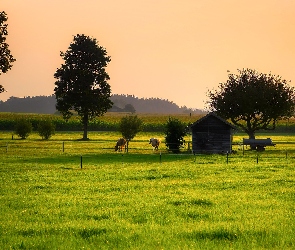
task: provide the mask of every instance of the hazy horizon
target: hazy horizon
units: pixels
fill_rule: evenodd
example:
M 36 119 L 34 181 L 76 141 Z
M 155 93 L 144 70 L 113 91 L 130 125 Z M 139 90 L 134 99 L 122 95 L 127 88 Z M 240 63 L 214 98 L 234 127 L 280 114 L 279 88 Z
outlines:
M 204 109 L 192 108 L 185 105 L 179 105 L 175 102 L 171 100 L 157 97 L 151 97 L 153 96 L 147 97 L 139 97 L 132 94 L 119 94 L 113 93 L 112 92 L 111 97 L 117 95 L 122 96 L 120 95 L 127 96 L 131 96 L 140 100 L 142 99 L 146 100 L 153 99 L 157 99 L 157 98 L 163 101 L 167 101 L 172 102 L 172 103 L 177 105 L 179 108 L 183 108 L 185 107 L 189 109 L 204 111 Z M 54 95 L 54 93 L 50 95 L 43 95 L 25 96 L 21 97 L 11 96 L 9 97 L 5 100 L 0 100 L 1 101 L 5 102 L 9 101 L 10 98 L 15 98 L 24 99 L 28 98 L 45 97 L 51 97 L 49 96 Z M 126 104 L 128 104 L 127 102 Z

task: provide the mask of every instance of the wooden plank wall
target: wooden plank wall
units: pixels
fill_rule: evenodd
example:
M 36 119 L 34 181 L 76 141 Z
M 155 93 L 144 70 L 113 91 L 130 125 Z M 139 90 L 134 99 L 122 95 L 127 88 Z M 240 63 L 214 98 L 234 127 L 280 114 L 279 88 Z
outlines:
M 231 127 L 215 117 L 212 116 L 195 125 L 192 129 L 192 149 L 194 153 L 231 153 L 232 144 L 232 132 Z

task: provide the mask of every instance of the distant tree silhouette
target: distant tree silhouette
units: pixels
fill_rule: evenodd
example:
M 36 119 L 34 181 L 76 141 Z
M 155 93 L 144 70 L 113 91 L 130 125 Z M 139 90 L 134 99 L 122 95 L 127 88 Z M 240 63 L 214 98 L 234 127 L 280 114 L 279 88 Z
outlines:
M 164 114 L 183 113 L 187 109 L 181 108 L 178 105 L 171 101 L 153 97 L 151 98 L 139 98 L 132 95 L 117 94 L 113 94 L 111 97 L 112 102 L 113 101 L 114 105 L 123 109 L 124 109 L 125 105 L 130 104 L 135 108 L 137 114 L 138 113 L 153 113 Z M 204 111 L 196 109 L 192 110 L 191 108 L 189 113 L 204 113 Z
M 56 106 L 56 100 L 55 95 L 50 95 L 52 96 L 41 96 L 18 98 L 20 97 L 11 97 L 7 100 L 5 102 L 1 101 L 0 102 L 0 112 L 6 112 L 27 113 L 31 113 L 50 114 L 54 114 L 56 111 L 55 104 Z
M 108 109 L 112 107 L 112 101 L 110 100 L 111 90 L 110 86 L 107 81 L 110 79 L 108 74 L 105 69 L 111 59 L 107 54 L 105 48 L 99 46 L 97 40 L 88 36 L 78 34 L 74 37 L 74 41 L 70 45 L 68 49 L 65 53 L 61 52 L 61 57 L 65 62 L 56 72 L 54 76 L 57 80 L 55 83 L 56 87 L 54 89 L 57 101 L 56 107 L 66 120 L 72 116 L 74 110 L 81 118 L 81 122 L 83 126 L 83 140 L 88 139 L 87 134 L 89 120 L 97 116 L 103 115 Z
M 190 109 L 185 106 L 181 107 L 170 101 L 162 99 L 148 98 L 138 98 L 133 95 L 123 95 L 113 94 L 110 98 L 114 105 L 106 111 L 111 112 L 130 112 L 132 113 L 130 105 L 132 105 L 135 111 L 133 113 L 146 113 L 169 114 L 179 114 L 183 113 L 190 114 L 201 114 L 205 112 L 197 109 Z M 61 114 L 56 109 L 56 98 L 54 94 L 50 96 L 30 96 L 19 98 L 21 97 L 11 97 L 5 101 L 0 101 L 0 112 L 14 112 L 29 113 L 52 114 Z M 151 102 L 156 102 L 158 105 L 150 105 Z
M 131 112 L 132 114 L 136 112 L 136 111 L 132 104 L 126 104 L 124 108 L 124 111 L 127 112 Z
M 5 23 L 8 19 L 7 14 L 4 11 L 0 12 L 0 75 L 3 73 L 5 73 L 12 68 L 12 64 L 15 60 L 11 54 L 10 50 L 9 49 L 9 45 L 5 42 L 6 40 L 6 36 L 8 35 L 7 26 L 9 26 Z M 3 86 L 1 84 L 0 86 L 0 93 L 4 92 L 5 90 Z

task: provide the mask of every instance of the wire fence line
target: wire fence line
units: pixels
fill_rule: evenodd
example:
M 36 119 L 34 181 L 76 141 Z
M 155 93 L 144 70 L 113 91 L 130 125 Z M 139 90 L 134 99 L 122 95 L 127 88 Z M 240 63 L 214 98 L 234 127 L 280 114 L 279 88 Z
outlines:
M 26 149 L 39 147 L 38 148 L 56 149 L 61 148 L 64 152 L 68 148 L 78 147 L 82 147 L 85 145 L 90 146 L 87 148 L 93 148 L 101 150 L 113 150 L 116 144 L 116 140 L 91 140 L 87 141 L 81 140 L 66 140 L 62 141 L 48 140 L 23 140 L 17 139 L 19 140 L 12 140 L 0 143 L 1 148 L 7 147 L 12 148 L 22 148 Z M 152 145 L 147 141 L 139 140 L 141 141 L 137 141 L 133 140 L 135 141 L 130 141 L 128 145 L 129 145 L 128 149 L 134 151 L 149 150 L 153 150 Z M 187 142 L 180 147 L 181 151 L 191 151 L 191 142 Z M 162 151 L 168 150 L 165 143 L 163 142 L 159 145 Z M 170 143 L 171 146 L 174 143 Z
M 50 155 L 50 157 L 54 157 L 54 155 L 68 154 L 81 156 L 81 165 L 82 163 L 82 157 L 84 160 L 90 158 L 99 159 L 101 154 L 110 154 L 125 155 L 132 159 L 132 155 L 140 155 L 153 156 L 152 161 L 159 162 L 169 161 L 177 159 L 184 160 L 188 160 L 191 162 L 203 164 L 209 163 L 214 164 L 226 163 L 229 164 L 237 164 L 241 162 L 246 162 L 260 164 L 273 164 L 282 163 L 287 164 L 295 162 L 295 147 L 283 147 L 291 144 L 278 144 L 275 148 L 267 149 L 263 152 L 258 152 L 248 149 L 242 150 L 238 144 L 233 144 L 234 153 L 214 154 L 195 154 L 192 150 L 191 145 L 186 143 L 185 147 L 181 148 L 180 153 L 176 154 L 172 153 L 162 144 L 158 150 L 154 150 L 151 145 L 144 141 L 140 141 L 130 142 L 128 152 L 115 152 L 115 146 L 114 141 L 70 141 L 20 140 L 12 140 L 7 142 L 3 141 L 0 141 L 0 149 L 3 154 L 12 154 L 21 155 L 32 154 L 36 156 L 41 156 Z
M 116 141 L 112 140 L 93 140 L 89 141 L 77 140 L 65 140 L 61 141 L 49 140 L 20 140 L 2 141 L 2 143 L 0 139 L 0 148 L 7 148 L 5 147 L 14 148 L 21 148 L 26 149 L 33 148 L 60 149 L 65 150 L 68 148 L 78 147 L 76 148 L 82 147 L 85 145 L 90 146 L 87 148 L 93 148 L 103 150 L 109 150 L 115 148 Z M 153 147 L 148 142 L 144 141 L 130 141 L 129 144 L 129 150 L 139 151 L 142 150 L 153 150 Z M 233 143 L 233 153 L 245 151 L 249 151 L 250 147 L 248 145 L 244 145 L 240 143 Z M 180 147 L 181 152 L 188 152 L 193 153 L 192 146 L 192 142 L 187 142 Z M 277 144 L 274 148 L 276 150 L 281 150 L 283 149 L 278 149 L 280 145 L 293 145 L 295 146 L 295 142 L 282 142 Z M 163 151 L 168 150 L 165 143 L 163 141 L 158 148 Z M 295 147 L 289 151 L 295 151 Z M 267 147 L 266 151 L 271 148 Z M 174 143 L 170 143 L 171 146 Z

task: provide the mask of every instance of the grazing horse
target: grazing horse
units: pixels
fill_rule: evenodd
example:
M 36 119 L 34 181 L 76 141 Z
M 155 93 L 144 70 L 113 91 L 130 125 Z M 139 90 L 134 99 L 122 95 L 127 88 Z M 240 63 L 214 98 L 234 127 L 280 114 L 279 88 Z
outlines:
M 124 146 L 125 146 L 126 142 L 126 139 L 122 138 L 118 139 L 118 140 L 115 147 L 115 151 L 122 151 Z
M 150 138 L 149 144 L 151 144 L 154 148 L 154 149 L 158 150 L 158 148 L 161 142 L 159 139 L 155 138 Z

